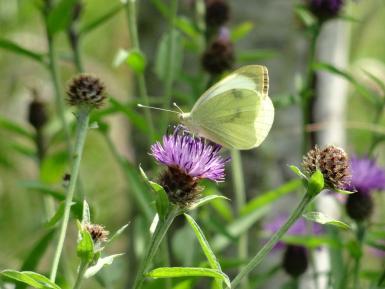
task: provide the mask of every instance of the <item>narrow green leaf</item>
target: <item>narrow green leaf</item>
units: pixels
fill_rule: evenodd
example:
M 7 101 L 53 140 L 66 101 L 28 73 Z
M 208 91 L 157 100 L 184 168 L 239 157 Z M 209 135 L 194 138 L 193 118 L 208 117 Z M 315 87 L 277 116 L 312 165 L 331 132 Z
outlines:
M 275 189 L 274 190 L 263 193 L 255 198 L 249 201 L 241 210 L 241 215 L 245 215 L 250 213 L 256 209 L 260 208 L 269 204 L 279 199 L 283 196 L 287 194 L 295 191 L 301 187 L 302 185 L 302 181 L 297 179 L 288 182 Z
M 80 238 L 77 245 L 77 255 L 84 263 L 88 263 L 92 261 L 94 257 L 94 246 L 92 238 L 90 234 L 87 230 L 83 229 L 81 224 L 79 224 L 78 227 L 80 226 Z
M 187 214 L 184 214 L 188 222 L 192 228 L 196 236 L 205 255 L 212 269 L 216 269 L 221 272 L 221 268 L 220 265 L 207 240 L 199 226 L 191 216 Z
M 0 272 L 1 275 L 6 277 L 26 284 L 34 288 L 41 289 L 60 289 L 60 287 L 54 283 L 52 282 L 46 277 L 40 274 L 34 272 L 28 271 L 23 271 L 21 272 L 13 270 L 5 270 Z
M 135 50 L 130 50 L 127 55 L 126 62 L 129 67 L 136 73 L 140 74 L 144 72 L 146 65 L 146 59 L 144 55 L 141 51 Z
M 121 11 L 124 6 L 125 5 L 119 4 L 108 11 L 104 14 L 99 16 L 85 24 L 79 29 L 79 34 L 86 34 L 92 31 L 100 26 L 109 20 L 119 12 Z
M 126 224 L 120 228 L 110 237 L 109 238 L 107 242 L 108 243 L 110 243 L 115 239 L 120 236 L 129 225 L 129 224 L 130 223 Z
M 25 128 L 20 124 L 13 121 L 3 116 L 0 116 L 0 128 L 11 132 L 15 134 L 26 138 L 32 140 L 34 139 L 34 134 Z
M 308 182 L 308 186 L 307 191 L 308 189 L 308 194 L 315 196 L 319 194 L 324 188 L 324 180 L 323 175 L 320 170 L 317 169 L 315 173 L 313 173 Z
M 195 209 L 206 204 L 207 203 L 216 199 L 223 199 L 230 200 L 226 197 L 221 195 L 210 195 L 201 198 L 194 202 L 188 209 L 191 210 Z
M 47 228 L 53 228 L 61 219 L 64 213 L 65 208 L 65 204 L 63 201 L 59 206 L 57 210 L 53 216 L 47 222 L 44 226 Z M 71 204 L 71 206 L 75 204 L 73 201 Z
M 44 55 L 39 53 L 34 52 L 28 49 L 24 48 L 17 44 L 9 40 L 3 39 L 0 38 L 0 48 L 2 48 L 9 51 L 17 54 L 21 56 L 24 56 L 38 62 L 42 64 L 44 64 Z
M 282 239 L 285 243 L 314 249 L 319 247 L 322 246 L 326 245 L 330 248 L 342 248 L 343 244 L 337 240 L 334 239 L 326 235 L 286 235 L 282 237 Z
M 305 179 L 306 180 L 307 180 L 307 176 L 304 174 L 302 172 L 299 168 L 293 165 L 290 165 L 289 167 L 295 174 L 301 178 Z
M 89 224 L 91 223 L 91 219 L 89 206 L 86 200 L 84 200 L 83 203 L 82 220 L 82 224 L 83 226 L 87 224 Z
M 73 12 L 73 8 L 76 3 L 79 0 L 61 0 L 58 4 L 53 7 L 48 16 L 47 22 L 48 30 L 50 35 L 53 35 L 58 32 L 65 30 L 69 27 L 71 20 Z
M 169 32 L 163 35 L 161 39 L 157 50 L 157 54 L 155 62 L 155 72 L 159 79 L 163 81 L 171 74 L 174 75 L 178 75 L 181 69 L 183 60 L 183 52 L 182 37 L 178 31 L 174 29 L 173 33 Z M 173 45 L 174 51 L 173 55 L 171 57 L 173 58 L 172 65 L 174 66 L 170 67 L 171 60 L 170 62 L 169 57 L 170 45 Z M 174 37 L 171 39 L 171 35 Z
M 238 25 L 231 30 L 231 34 L 230 37 L 232 41 L 232 42 L 236 42 L 244 38 L 251 32 L 254 27 L 254 23 L 251 21 L 246 21 Z
M 150 181 L 149 182 L 150 186 L 151 186 L 155 193 L 156 208 L 158 213 L 161 220 L 164 220 L 167 215 L 168 212 L 170 207 L 170 204 L 167 193 L 162 186 L 154 182 Z
M 303 217 L 308 220 L 314 222 L 321 224 L 323 224 L 335 226 L 346 230 L 350 229 L 350 226 L 342 221 L 336 220 L 328 216 L 327 216 L 320 212 L 308 212 L 304 214 L 303 213 Z
M 231 287 L 230 282 L 227 276 L 218 270 L 205 268 L 187 267 L 162 267 L 153 270 L 146 274 L 148 277 L 155 278 L 165 278 L 188 277 L 211 277 L 221 279 L 225 282 L 226 286 Z
M 38 181 L 23 181 L 19 183 L 21 187 L 31 190 L 36 191 L 45 195 L 47 195 L 51 196 L 55 199 L 61 201 L 65 200 L 65 196 L 62 191 L 62 190 L 55 189 L 48 185 L 42 183 Z
M 334 191 L 341 194 L 348 195 L 353 194 L 356 192 L 350 191 L 339 189 L 333 189 L 333 191 Z
M 294 11 L 297 16 L 302 22 L 306 27 L 310 27 L 316 24 L 317 21 L 313 14 L 308 10 L 306 6 L 302 5 L 297 5 L 297 6 Z
M 103 267 L 107 265 L 111 265 L 116 257 L 118 257 L 123 255 L 125 254 L 113 254 L 115 255 L 106 256 L 108 257 L 99 258 L 96 264 L 92 266 L 87 269 L 84 275 L 85 278 L 89 278 L 93 276 L 99 272 Z

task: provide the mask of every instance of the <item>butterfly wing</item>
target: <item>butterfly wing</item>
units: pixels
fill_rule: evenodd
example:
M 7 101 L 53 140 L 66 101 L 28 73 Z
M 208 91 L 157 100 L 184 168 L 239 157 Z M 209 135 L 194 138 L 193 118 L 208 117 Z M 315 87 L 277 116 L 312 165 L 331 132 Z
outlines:
M 228 89 L 220 93 L 207 98 L 197 106 L 194 107 L 190 115 L 191 119 L 190 124 L 192 125 L 191 129 L 200 135 L 209 139 L 226 147 L 244 150 L 253 148 L 261 144 L 266 137 L 272 125 L 274 117 L 274 109 L 270 98 L 255 90 L 234 88 L 236 89 Z
M 240 68 L 235 71 L 208 89 L 198 100 L 193 107 L 192 111 L 210 99 L 231 89 L 247 89 L 256 91 L 260 93 L 264 97 L 268 95 L 268 84 L 269 86 L 268 71 L 265 66 L 257 65 L 248 65 Z

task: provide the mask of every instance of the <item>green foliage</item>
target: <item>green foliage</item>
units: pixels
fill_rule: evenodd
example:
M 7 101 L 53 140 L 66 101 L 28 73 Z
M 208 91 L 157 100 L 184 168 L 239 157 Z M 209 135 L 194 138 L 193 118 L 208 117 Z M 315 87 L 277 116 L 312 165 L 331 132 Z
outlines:
M 309 194 L 314 197 L 315 196 L 319 194 L 324 188 L 324 181 L 323 174 L 317 169 L 315 173 L 312 174 L 308 181 L 308 187 L 307 185 L 308 194 Z
M 79 233 L 79 238 L 76 251 L 78 256 L 84 264 L 87 264 L 92 262 L 95 256 L 94 245 L 94 243 L 90 234 L 87 230 L 83 228 L 82 224 L 79 222 L 76 224 L 78 225 Z
M 347 224 L 341 221 L 337 220 L 334 219 L 320 212 L 308 212 L 304 214 L 303 213 L 303 217 L 310 221 L 325 225 L 330 225 L 346 230 L 351 229 L 351 227 Z
M 15 53 L 21 56 L 23 56 L 42 64 L 44 64 L 45 58 L 43 54 L 37 53 L 28 49 L 24 48 L 16 43 L 9 40 L 0 38 L 0 48 L 7 50 L 7 51 Z M 1 120 L 0 124 L 4 124 L 3 123 L 4 120 Z
M 59 32 L 66 30 L 69 26 L 71 22 L 72 18 L 73 10 L 74 5 L 76 4 L 78 0 L 62 0 L 53 7 L 53 8 L 49 13 L 47 20 L 47 24 L 49 35 L 53 35 Z
M 54 283 L 52 282 L 46 277 L 40 274 L 34 272 L 28 271 L 24 271 L 20 272 L 12 270 L 4 270 L 0 272 L 0 274 L 4 277 L 6 277 L 10 279 L 24 283 L 34 288 L 41 289 L 60 289 L 60 287 Z

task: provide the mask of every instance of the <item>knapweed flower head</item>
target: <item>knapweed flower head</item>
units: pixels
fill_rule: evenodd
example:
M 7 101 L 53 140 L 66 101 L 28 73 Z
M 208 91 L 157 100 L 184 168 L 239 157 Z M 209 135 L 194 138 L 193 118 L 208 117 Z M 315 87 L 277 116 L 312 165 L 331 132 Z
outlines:
M 205 19 L 206 24 L 208 28 L 212 28 L 211 27 L 215 28 L 219 27 L 223 25 L 229 20 L 230 16 L 230 8 L 226 0 L 206 0 L 205 3 L 206 8 Z
M 311 176 L 317 169 L 320 170 L 323 175 L 325 182 L 326 187 L 333 189 L 345 189 L 349 185 L 351 177 L 349 161 L 348 156 L 344 150 L 338 147 L 334 146 L 328 146 L 321 150 L 318 146 L 316 146 L 308 152 L 303 158 L 302 166 L 304 170 L 306 175 Z
M 228 29 L 224 27 L 222 27 L 219 32 L 218 37 L 209 45 L 205 51 L 202 56 L 202 65 L 205 70 L 211 74 L 218 74 L 222 73 L 227 70 L 231 69 L 234 63 L 234 50 L 232 42 L 231 42 Z
M 109 231 L 105 230 L 104 226 L 96 224 L 86 224 L 84 227 L 90 234 L 95 245 L 96 244 L 101 244 L 107 241 L 109 233 Z
M 374 208 L 374 204 L 372 199 L 371 192 L 385 190 L 385 170 L 377 165 L 376 161 L 365 157 L 361 158 L 356 157 L 352 157 L 351 162 L 351 172 L 352 176 L 350 184 L 347 187 L 348 190 L 356 192 L 348 196 L 345 204 L 347 213 L 353 220 L 360 221 L 368 219 L 372 214 Z
M 67 100 L 70 105 L 78 106 L 81 105 L 87 105 L 93 108 L 98 108 L 102 106 L 106 97 L 105 94 L 105 87 L 103 83 L 97 77 L 87 74 L 80 74 L 72 79 L 68 87 L 67 92 L 68 97 Z
M 194 137 L 186 133 L 179 133 L 178 128 L 173 134 L 164 136 L 162 143 L 158 142 L 151 146 L 151 155 L 160 163 L 168 167 L 167 171 L 164 172 L 160 179 L 160 183 L 164 188 L 168 194 L 170 201 L 182 207 L 190 206 L 199 196 L 201 190 L 198 186 L 198 181 L 202 179 L 207 179 L 218 182 L 224 180 L 225 174 L 225 164 L 228 160 L 218 155 L 222 146 L 215 144 L 210 144 L 202 138 Z
M 281 249 L 284 250 L 282 258 L 282 267 L 286 273 L 294 278 L 296 278 L 303 274 L 307 270 L 308 264 L 308 253 L 306 248 L 302 246 L 298 245 L 288 244 L 281 240 L 276 246 L 275 250 Z M 287 233 L 287 235 L 296 236 L 303 236 L 311 234 L 316 235 L 323 233 L 323 229 L 322 226 L 316 223 L 309 224 L 303 219 L 298 219 L 290 228 Z M 272 234 L 278 231 L 286 221 L 288 218 L 288 214 L 281 214 L 271 221 L 272 222 L 264 224 L 264 231 Z
M 37 130 L 41 129 L 46 123 L 48 119 L 46 110 L 46 106 L 36 95 L 29 105 L 28 116 L 28 120 L 31 125 Z
M 344 0 L 306 0 L 307 3 L 310 11 L 321 21 L 324 21 L 334 17 L 338 16 L 344 4 Z

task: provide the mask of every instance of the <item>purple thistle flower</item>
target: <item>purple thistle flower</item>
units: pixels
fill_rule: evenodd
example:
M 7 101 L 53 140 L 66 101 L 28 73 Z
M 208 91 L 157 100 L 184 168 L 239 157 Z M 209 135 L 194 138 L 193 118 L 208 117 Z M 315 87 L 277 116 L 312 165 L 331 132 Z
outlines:
M 342 8 L 344 4 L 344 0 L 307 0 L 310 9 L 314 15 L 322 21 L 338 16 L 338 15 Z
M 347 188 L 348 190 L 357 191 L 367 194 L 373 191 L 378 190 L 385 190 L 385 170 L 377 165 L 375 160 L 370 159 L 365 157 L 364 158 L 360 158 L 353 156 L 350 161 L 351 163 L 351 175 L 352 175 L 350 184 Z
M 208 179 L 218 182 L 223 181 L 225 177 L 225 163 L 230 159 L 221 157 L 219 154 L 221 146 L 217 144 L 210 144 L 202 138 L 197 138 L 185 133 L 180 135 L 177 130 L 171 135 L 167 135 L 163 137 L 163 143 L 158 142 L 151 146 L 151 155 L 160 163 L 167 166 L 168 170 L 160 177 L 160 183 L 165 189 L 169 197 L 172 202 L 182 206 L 187 206 L 194 202 L 199 197 L 200 189 L 196 184 L 201 179 Z

